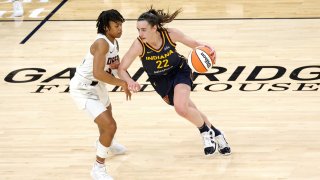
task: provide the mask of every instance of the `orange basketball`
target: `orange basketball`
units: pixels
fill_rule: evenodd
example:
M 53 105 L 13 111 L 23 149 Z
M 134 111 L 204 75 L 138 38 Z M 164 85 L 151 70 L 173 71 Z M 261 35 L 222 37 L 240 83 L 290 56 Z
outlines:
M 204 46 L 200 46 L 198 47 L 197 47 L 193 50 L 191 52 L 188 57 L 188 64 L 193 71 L 200 73 L 204 73 L 208 71 L 212 67 L 215 62 L 210 57 L 211 48 Z

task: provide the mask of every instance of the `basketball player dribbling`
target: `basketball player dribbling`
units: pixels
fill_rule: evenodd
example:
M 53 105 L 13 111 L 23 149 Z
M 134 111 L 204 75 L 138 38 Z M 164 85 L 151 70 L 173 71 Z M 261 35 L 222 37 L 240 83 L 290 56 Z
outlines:
M 98 127 L 100 136 L 96 143 L 96 161 L 91 171 L 91 175 L 94 180 L 112 180 L 111 176 L 107 174 L 104 163 L 108 153 L 110 151 L 114 154 L 121 154 L 125 153 L 126 149 L 123 145 L 114 142 L 113 139 L 117 128 L 116 123 L 112 115 L 112 109 L 105 83 L 122 87 L 126 95 L 126 100 L 131 99 L 131 93 L 128 89 L 128 85 L 125 81 L 113 76 L 112 73 L 116 74 L 116 70 L 119 65 L 119 47 L 116 38 L 120 38 L 122 34 L 122 23 L 125 21 L 121 14 L 116 10 L 110 9 L 112 10 L 103 11 L 99 16 L 97 20 L 97 36 L 90 48 L 81 65 L 77 67 L 76 72 L 70 83 L 70 93 L 78 106 L 86 111 L 94 120 Z
M 176 50 L 176 42 L 179 42 L 193 49 L 199 46 L 208 46 L 211 50 L 211 58 L 215 61 L 215 54 L 210 45 L 199 42 L 187 36 L 177 29 L 171 28 L 163 28 L 164 24 L 171 22 L 181 11 L 180 9 L 176 11 L 172 14 L 166 13 L 162 10 L 156 10 L 151 7 L 149 11 L 142 13 L 137 20 L 137 27 L 139 36 L 133 43 L 122 59 L 118 71 L 119 77 L 127 82 L 130 90 L 136 92 L 140 90 L 140 86 L 138 82 L 136 82 L 128 75 L 127 70 L 134 60 L 139 56 L 143 66 L 148 75 L 150 82 L 156 91 L 167 104 L 174 106 L 175 110 L 179 115 L 193 123 L 199 130 L 203 139 L 205 155 L 209 155 L 214 153 L 217 145 L 219 152 L 223 155 L 229 155 L 231 151 L 230 147 L 226 141 L 223 133 L 212 125 L 204 114 L 198 110 L 196 106 L 190 98 L 190 94 L 192 85 L 192 81 L 191 77 L 192 71 L 186 62 L 187 62 L 186 58 L 179 54 Z

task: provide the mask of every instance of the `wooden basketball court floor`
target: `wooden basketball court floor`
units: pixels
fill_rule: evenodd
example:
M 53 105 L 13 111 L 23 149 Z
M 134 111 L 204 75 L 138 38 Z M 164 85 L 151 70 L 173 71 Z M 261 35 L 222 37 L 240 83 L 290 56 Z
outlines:
M 101 10 L 116 8 L 128 19 L 123 25 L 123 35 L 120 41 L 120 56 L 124 54 L 138 34 L 135 25 L 135 19 L 152 4 L 157 8 L 169 8 L 171 12 L 181 6 L 184 10 L 175 21 L 167 25 L 181 30 L 193 38 L 210 43 L 217 49 L 217 62 L 210 75 L 199 75 L 195 80 L 196 85 L 191 95 L 192 99 L 214 124 L 225 132 L 234 154 L 225 157 L 218 154 L 208 157 L 203 154 L 201 139 L 197 129 L 193 125 L 177 115 L 172 107 L 166 106 L 150 86 L 144 73 L 137 80 L 146 87 L 143 92 L 133 94 L 132 101 L 126 101 L 123 93 L 116 90 L 110 93 L 115 118 L 118 124 L 117 140 L 128 147 L 128 154 L 119 156 L 110 156 L 107 160 L 107 170 L 116 179 L 142 180 L 171 179 L 178 180 L 245 179 L 320 179 L 320 62 L 320 2 L 315 0 L 243 1 L 207 1 L 176 1 L 174 6 L 173 1 L 107 1 L 60 1 L 56 0 L 42 1 L 34 0 L 24 1 L 25 15 L 21 18 L 12 18 L 11 2 L 0 0 L 0 74 L 1 78 L 0 95 L 0 179 L 90 179 L 89 173 L 95 158 L 95 150 L 93 144 L 98 134 L 96 126 L 84 112 L 78 110 L 67 92 L 69 79 L 74 69 L 82 60 L 96 34 L 95 21 Z M 140 63 L 138 59 L 129 70 L 130 75 L 139 74 Z M 187 56 L 191 50 L 178 43 L 178 51 Z M 115 87 L 108 86 L 111 92 Z

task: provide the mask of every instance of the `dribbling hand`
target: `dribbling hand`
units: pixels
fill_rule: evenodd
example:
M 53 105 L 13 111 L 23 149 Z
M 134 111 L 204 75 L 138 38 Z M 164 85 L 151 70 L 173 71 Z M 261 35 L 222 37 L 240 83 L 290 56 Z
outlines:
M 205 45 L 205 47 L 207 47 L 211 50 L 210 55 L 210 57 L 214 63 L 215 65 L 216 61 L 216 52 L 214 48 L 208 45 Z

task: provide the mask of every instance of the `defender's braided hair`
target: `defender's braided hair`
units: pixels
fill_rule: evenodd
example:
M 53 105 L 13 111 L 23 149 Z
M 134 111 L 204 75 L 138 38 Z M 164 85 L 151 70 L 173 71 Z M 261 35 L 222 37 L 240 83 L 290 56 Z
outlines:
M 112 9 L 109 10 L 101 12 L 97 20 L 97 24 L 96 25 L 97 29 L 97 33 L 106 34 L 106 28 L 108 28 L 110 27 L 109 23 L 110 21 L 117 22 L 124 22 L 125 20 L 121 14 L 116 10 Z

